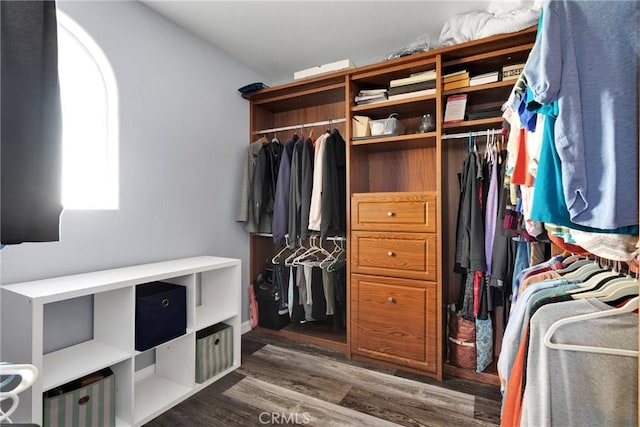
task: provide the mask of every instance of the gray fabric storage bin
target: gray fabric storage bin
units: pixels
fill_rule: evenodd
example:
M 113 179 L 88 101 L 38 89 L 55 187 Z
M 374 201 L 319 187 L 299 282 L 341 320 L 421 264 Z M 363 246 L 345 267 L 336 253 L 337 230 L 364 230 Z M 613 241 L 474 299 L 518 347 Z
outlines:
M 43 427 L 67 426 L 80 427 L 108 426 L 115 427 L 116 420 L 115 411 L 115 376 L 111 370 L 107 368 L 100 371 L 44 393 L 43 400 Z
M 202 383 L 213 377 L 232 366 L 233 362 L 233 334 L 231 325 L 220 323 L 196 332 L 196 383 Z

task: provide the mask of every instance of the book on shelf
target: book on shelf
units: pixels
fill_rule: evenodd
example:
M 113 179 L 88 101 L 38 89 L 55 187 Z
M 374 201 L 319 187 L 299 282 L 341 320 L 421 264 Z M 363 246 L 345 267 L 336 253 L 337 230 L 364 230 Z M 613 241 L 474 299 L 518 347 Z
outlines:
M 448 97 L 446 102 L 444 118 L 443 122 L 446 124 L 460 122 L 464 121 L 467 99 L 467 94 L 461 94 L 459 95 L 453 95 Z
M 473 120 L 486 118 L 499 117 L 502 115 L 502 107 L 504 103 L 503 101 L 497 101 L 493 102 L 489 102 L 485 103 L 473 104 L 467 106 L 466 111 L 467 120 Z
M 458 80 L 447 83 L 444 84 L 443 89 L 444 90 L 449 90 L 461 88 L 470 86 L 469 85 L 469 78 L 465 78 Z
M 468 79 L 469 77 L 469 72 L 466 70 L 461 70 L 456 72 L 447 74 L 443 76 L 443 83 L 447 83 L 452 82 L 463 79 Z
M 499 81 L 499 74 L 498 70 L 493 72 L 487 73 L 471 77 L 469 80 L 469 86 L 476 86 L 495 82 Z
M 427 89 L 410 92 L 402 93 L 391 95 L 389 95 L 388 100 L 390 101 L 394 100 L 398 100 L 416 97 L 421 96 L 431 95 L 436 93 L 436 89 L 434 88 L 429 88 L 431 89 Z
M 385 95 L 383 96 L 370 96 L 360 97 L 356 96 L 355 101 L 357 105 L 362 105 L 375 103 L 380 102 L 387 101 L 387 96 Z
M 437 81 L 433 80 L 394 87 L 393 87 L 388 90 L 388 95 L 393 95 L 410 92 L 421 90 L 430 89 L 435 89 Z
M 483 111 L 496 110 L 496 109 L 500 110 L 504 104 L 504 101 L 496 101 L 492 102 L 478 103 L 467 105 L 467 112 L 479 112 Z
M 473 112 L 468 112 L 467 115 L 467 120 L 475 120 L 487 118 L 491 118 L 496 117 L 496 118 L 501 117 L 502 113 L 501 109 L 495 109 L 497 110 L 492 110 Z
M 521 63 L 519 64 L 515 64 L 504 66 L 502 69 L 502 80 L 516 80 L 520 75 L 523 71 L 525 64 Z
M 355 103 L 359 105 L 380 102 L 387 100 L 387 89 L 385 88 L 381 89 L 364 89 L 360 90 L 358 94 L 354 99 Z
M 376 95 L 383 94 L 387 92 L 387 88 L 380 88 L 378 89 L 361 89 L 358 94 L 358 96 L 363 96 Z
M 415 73 L 409 76 L 409 77 L 391 80 L 389 83 L 390 88 L 398 86 L 408 85 L 409 84 L 428 81 L 432 80 L 435 81 L 436 79 L 436 70 L 424 71 L 426 72 Z

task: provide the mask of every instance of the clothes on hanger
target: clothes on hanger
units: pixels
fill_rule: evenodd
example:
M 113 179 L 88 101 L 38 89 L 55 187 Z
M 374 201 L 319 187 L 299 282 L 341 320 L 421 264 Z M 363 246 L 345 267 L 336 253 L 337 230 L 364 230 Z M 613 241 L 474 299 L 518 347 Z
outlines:
M 545 346 L 545 335 L 555 321 L 581 314 L 599 312 L 615 308 L 605 302 L 605 295 L 615 295 L 616 289 L 621 289 L 625 281 L 631 285 L 623 291 L 626 298 L 638 296 L 638 280 L 629 277 L 624 278 L 618 273 L 591 261 L 584 262 L 574 257 L 578 268 L 571 270 L 567 265 L 555 271 L 557 277 L 551 279 L 536 275 L 541 280 L 531 282 L 513 304 L 509 322 L 504 334 L 498 367 L 503 395 L 503 411 L 501 425 L 635 425 L 637 421 L 637 399 L 621 400 L 620 390 L 627 390 L 629 396 L 637 396 L 637 358 L 631 363 L 617 359 L 613 356 L 595 353 L 577 356 L 568 348 Z M 629 350 L 638 352 L 638 319 L 636 314 L 626 312 L 627 316 L 578 323 L 574 322 L 560 333 L 550 332 L 558 342 L 594 347 L 617 348 L 621 354 Z M 628 369 L 619 376 L 620 362 Z M 609 375 L 611 363 L 616 363 L 616 371 Z M 587 410 L 578 402 L 590 402 Z M 615 414 L 608 412 L 615 407 Z
M 636 76 L 638 71 L 638 34 L 637 30 L 638 2 L 619 2 L 613 7 L 607 2 L 547 1 L 543 5 L 537 39 L 523 70 L 535 101 L 541 104 L 558 103 L 556 134 L 562 179 L 563 194 L 572 223 L 600 229 L 611 229 L 638 224 L 638 183 L 633 173 L 616 173 L 616 171 L 633 171 L 638 169 L 638 96 L 638 81 L 628 76 Z M 594 61 L 612 65 L 607 67 L 593 67 Z

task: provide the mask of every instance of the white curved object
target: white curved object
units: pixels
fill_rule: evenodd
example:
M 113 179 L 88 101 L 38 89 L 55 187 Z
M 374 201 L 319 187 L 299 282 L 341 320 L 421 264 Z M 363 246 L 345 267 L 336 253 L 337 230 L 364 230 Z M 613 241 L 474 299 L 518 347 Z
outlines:
M 579 322 L 583 320 L 614 316 L 618 314 L 628 313 L 632 312 L 638 308 L 639 297 L 635 297 L 630 300 L 623 306 L 619 308 L 598 312 L 579 315 L 561 319 L 552 324 L 547 331 L 544 337 L 544 344 L 548 347 L 553 349 L 586 352 L 606 354 L 634 357 L 638 357 L 638 351 L 615 348 L 599 347 L 574 344 L 555 343 L 551 341 L 553 335 L 558 328 L 564 325 Z
M 0 364 L 0 376 L 17 376 L 21 379 L 19 384 L 14 388 L 9 391 L 4 392 L 0 391 L 0 402 L 10 398 L 12 402 L 9 409 L 5 411 L 0 411 L 0 421 L 8 420 L 8 417 L 17 409 L 19 402 L 18 394 L 32 386 L 38 375 L 38 370 L 34 365 L 28 364 Z M 6 380 L 3 384 L 9 383 Z

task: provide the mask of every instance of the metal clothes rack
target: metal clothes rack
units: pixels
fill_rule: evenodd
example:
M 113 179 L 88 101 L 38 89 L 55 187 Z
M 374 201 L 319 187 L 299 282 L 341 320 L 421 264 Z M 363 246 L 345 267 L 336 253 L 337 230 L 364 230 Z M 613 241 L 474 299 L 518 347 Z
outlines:
M 501 129 L 487 129 L 487 130 L 472 132 L 461 133 L 453 134 L 446 134 L 441 137 L 442 140 L 448 139 L 452 139 L 465 138 L 471 137 L 486 136 L 487 135 L 487 131 L 492 132 L 500 132 L 503 130 Z
M 342 123 L 346 122 L 346 118 L 336 118 L 338 119 L 333 119 L 315 122 L 281 127 L 260 130 L 252 132 L 255 134 L 261 134 L 277 132 L 282 131 L 299 129 L 309 127 L 328 125 L 338 123 Z
M 345 241 L 347 240 L 345 236 L 328 236 L 323 239 L 323 240 L 334 241 Z M 270 233 L 255 233 L 253 234 L 262 237 L 272 237 L 274 236 Z

